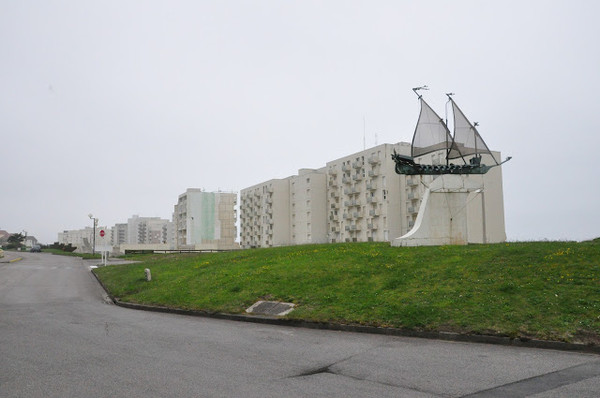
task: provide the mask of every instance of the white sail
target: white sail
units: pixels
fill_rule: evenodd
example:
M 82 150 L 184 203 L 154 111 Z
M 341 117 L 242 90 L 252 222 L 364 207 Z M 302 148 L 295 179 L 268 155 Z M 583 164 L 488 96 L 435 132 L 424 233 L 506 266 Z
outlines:
M 452 103 L 454 119 L 454 135 L 451 147 L 447 157 L 449 159 L 454 159 L 470 155 L 486 153 L 491 154 L 491 152 L 481 137 L 476 128 L 466 117 L 454 101 L 450 98 Z
M 412 145 L 412 157 L 414 158 L 422 155 L 440 150 L 447 150 L 452 142 L 452 137 L 445 123 L 429 105 L 420 97 L 421 106 L 421 110 L 413 138 Z

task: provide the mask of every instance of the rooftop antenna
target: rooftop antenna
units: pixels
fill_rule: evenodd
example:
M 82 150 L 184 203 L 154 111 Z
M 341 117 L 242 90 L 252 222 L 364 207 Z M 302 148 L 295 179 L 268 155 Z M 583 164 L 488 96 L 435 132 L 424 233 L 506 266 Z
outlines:
M 422 95 L 418 95 L 420 94 L 416 91 L 423 90 L 429 90 L 428 86 L 426 85 L 418 87 L 412 89 L 418 97 L 418 99 L 421 99 Z

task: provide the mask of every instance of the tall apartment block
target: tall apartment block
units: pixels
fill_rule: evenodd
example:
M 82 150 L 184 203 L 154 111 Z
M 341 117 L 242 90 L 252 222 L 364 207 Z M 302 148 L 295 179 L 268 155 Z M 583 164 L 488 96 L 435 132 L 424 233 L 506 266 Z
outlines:
M 327 163 L 322 169 L 300 170 L 298 175 L 282 179 L 272 180 L 241 190 L 240 208 L 241 248 L 264 247 L 303 244 L 307 243 L 385 241 L 390 241 L 410 231 L 416 220 L 422 196 L 432 179 L 426 176 L 410 176 L 400 175 L 395 172 L 395 163 L 391 158 L 393 151 L 410 156 L 410 143 L 380 145 Z M 485 213 L 486 242 L 505 241 L 501 170 L 498 166 L 483 176 L 473 176 L 468 178 L 484 178 L 486 195 L 481 200 L 470 200 L 467 211 L 476 214 Z M 444 154 L 432 154 L 418 160 L 424 164 L 437 164 Z
M 326 175 L 324 170 L 302 169 L 297 176 L 293 176 L 283 179 L 274 179 L 242 190 L 240 194 L 240 207 L 241 247 L 246 248 L 280 246 L 295 244 L 316 243 L 327 243 L 326 200 Z
M 240 247 L 235 241 L 237 232 L 235 224 L 237 216 L 235 207 L 237 203 L 237 193 L 205 192 L 200 189 L 187 189 L 185 193 L 179 195 L 178 202 L 174 207 L 173 220 L 175 227 L 175 240 L 177 248 L 187 248 L 199 250 L 232 250 Z
M 346 242 L 387 241 L 406 230 L 406 224 L 403 215 L 404 211 L 401 192 L 403 188 L 403 179 L 394 172 L 395 162 L 390 158 L 394 150 L 400 153 L 406 153 L 410 152 L 410 147 L 402 144 L 393 145 L 389 144 L 383 144 L 373 148 L 329 162 L 326 167 L 328 177 L 329 242 Z

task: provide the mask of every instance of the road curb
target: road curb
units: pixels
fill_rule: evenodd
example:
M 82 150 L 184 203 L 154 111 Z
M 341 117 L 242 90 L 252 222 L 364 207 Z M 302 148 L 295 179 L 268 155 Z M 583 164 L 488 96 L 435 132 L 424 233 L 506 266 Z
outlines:
M 116 305 L 124 308 L 155 312 L 169 313 L 174 314 L 244 322 L 313 329 L 363 333 L 403 337 L 408 337 L 448 341 L 499 345 L 528 348 L 546 349 L 600 354 L 600 346 L 592 344 L 571 343 L 522 338 L 514 338 L 506 336 L 480 335 L 438 331 L 423 331 L 393 328 L 389 328 L 359 325 L 312 321 L 257 315 L 231 314 L 196 310 L 190 310 L 125 302 L 121 301 L 110 294 L 108 290 L 96 274 L 91 272 L 102 287 L 111 301 Z
M 20 257 L 19 257 L 9 260 L 5 257 L 0 259 L 0 263 L 12 263 L 20 261 L 24 258 Z

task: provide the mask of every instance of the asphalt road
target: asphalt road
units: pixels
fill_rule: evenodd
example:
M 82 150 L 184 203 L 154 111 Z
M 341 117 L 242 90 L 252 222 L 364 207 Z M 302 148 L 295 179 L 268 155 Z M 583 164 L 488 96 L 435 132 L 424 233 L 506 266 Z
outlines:
M 263 325 L 125 309 L 105 302 L 102 290 L 82 259 L 24 252 L 22 261 L 0 264 L 0 397 L 357 397 L 600 397 L 600 356 L 558 351 L 451 342 Z

